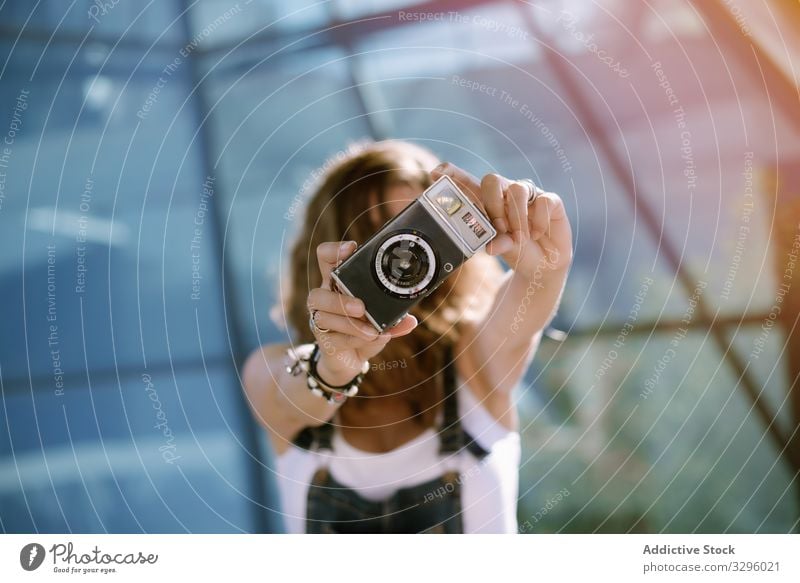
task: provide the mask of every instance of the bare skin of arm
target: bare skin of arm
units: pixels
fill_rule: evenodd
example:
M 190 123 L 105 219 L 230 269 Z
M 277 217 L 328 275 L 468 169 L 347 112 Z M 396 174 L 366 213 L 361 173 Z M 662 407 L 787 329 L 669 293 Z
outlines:
M 529 366 L 541 340 L 543 330 L 550 322 L 557 311 L 572 259 L 572 238 L 570 226 L 562 200 L 554 193 L 541 191 L 531 205 L 527 203 L 530 192 L 527 186 L 495 174 L 486 175 L 480 181 L 455 165 L 444 163 L 431 172 L 434 179 L 446 175 L 453 179 L 489 217 L 499 234 L 485 248 L 489 254 L 501 257 L 511 268 L 506 274 L 491 307 L 479 319 L 459 323 L 462 328 L 462 339 L 456 348 L 457 367 L 475 395 L 500 424 L 511 430 L 518 430 L 518 418 L 511 391 L 519 383 Z
M 327 382 L 334 385 L 342 385 L 357 375 L 364 362 L 379 353 L 392 338 L 407 334 L 417 325 L 416 319 L 410 315 L 381 335 L 364 320 L 364 302 L 330 290 L 330 274 L 333 268 L 356 249 L 352 242 L 322 243 L 317 250 L 317 257 L 323 280 L 321 287 L 310 291 L 307 302 L 309 309 L 317 310 L 315 322 L 323 329 L 330 329 L 329 333 L 316 333 L 317 341 L 326 348 L 322 351 L 318 365 L 318 373 Z M 291 441 L 304 427 L 321 425 L 332 417 L 340 405 L 330 403 L 308 391 L 305 375 L 293 376 L 285 370 L 287 344 L 269 344 L 251 353 L 244 367 L 242 377 L 245 392 L 255 417 L 268 432 L 275 452 L 279 455 L 287 450 Z

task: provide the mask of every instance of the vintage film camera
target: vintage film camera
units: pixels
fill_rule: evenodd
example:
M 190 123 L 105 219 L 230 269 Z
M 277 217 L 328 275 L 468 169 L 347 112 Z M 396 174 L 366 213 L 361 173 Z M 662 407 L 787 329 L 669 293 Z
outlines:
M 477 208 L 449 177 L 443 176 L 393 219 L 387 222 L 384 226 L 332 272 L 332 279 L 336 288 L 342 293 L 360 298 L 365 303 L 366 317 L 377 330 L 381 331 L 399 322 L 413 306 L 435 290 L 455 269 L 486 245 L 497 233 L 486 216 Z

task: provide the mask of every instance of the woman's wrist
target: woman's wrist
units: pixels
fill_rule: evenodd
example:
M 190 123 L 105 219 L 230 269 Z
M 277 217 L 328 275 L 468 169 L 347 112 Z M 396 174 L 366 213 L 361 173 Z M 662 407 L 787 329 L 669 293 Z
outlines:
M 317 372 L 323 382 L 329 385 L 335 386 L 344 385 L 353 379 L 360 371 L 360 367 L 354 370 L 350 367 L 343 367 L 337 362 L 335 357 L 331 357 L 323 352 L 320 356 L 316 366 Z
M 287 348 L 288 359 L 285 368 L 286 372 L 294 376 L 305 374 L 307 388 L 314 394 L 325 399 L 331 404 L 341 404 L 349 397 L 355 396 L 363 379 L 369 368 L 369 361 L 363 361 L 359 370 L 353 373 L 330 365 L 330 359 L 322 360 L 323 352 L 321 352 L 318 343 L 314 342 Z
M 553 285 L 560 286 L 565 283 L 569 270 L 569 266 L 563 266 L 552 268 L 539 266 L 533 270 L 513 269 L 511 277 L 519 281 L 523 281 L 527 284 L 533 285 L 538 288 L 548 287 Z

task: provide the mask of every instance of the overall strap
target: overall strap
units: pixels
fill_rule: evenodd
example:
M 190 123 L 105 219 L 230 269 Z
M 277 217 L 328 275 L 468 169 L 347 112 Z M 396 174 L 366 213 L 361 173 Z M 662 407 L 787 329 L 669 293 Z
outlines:
M 459 452 L 464 446 L 464 438 L 458 415 L 456 393 L 455 364 L 451 345 L 447 343 L 446 350 L 444 369 L 444 398 L 443 405 L 444 411 L 443 420 L 438 433 L 440 442 L 439 453 L 445 455 Z
M 312 450 L 316 448 L 323 449 L 332 450 L 333 424 L 329 421 L 319 426 L 308 426 L 301 430 L 292 442 L 295 445 L 307 450 Z
M 438 432 L 440 444 L 438 452 L 442 455 L 447 455 L 459 452 L 465 448 L 474 456 L 480 460 L 487 456 L 488 452 L 477 443 L 462 427 L 458 413 L 457 388 L 452 345 L 447 343 L 444 370 L 444 400 L 443 404 L 444 410 L 443 420 Z M 304 449 L 332 450 L 332 437 L 334 429 L 333 424 L 329 421 L 319 426 L 313 427 L 305 427 L 293 440 L 294 444 Z
M 476 442 L 463 428 L 458 413 L 457 388 L 452 344 L 447 344 L 444 371 L 444 415 L 442 424 L 439 430 L 440 447 L 439 454 L 446 455 L 456 453 L 465 448 L 480 461 L 489 453 Z
M 332 439 L 334 428 L 332 423 L 329 421 L 321 425 L 312 428 L 312 432 L 314 432 L 316 437 L 316 442 L 319 449 L 332 451 Z
M 313 434 L 310 427 L 304 427 L 292 441 L 293 444 L 300 448 L 308 450 L 312 448 L 314 441 Z

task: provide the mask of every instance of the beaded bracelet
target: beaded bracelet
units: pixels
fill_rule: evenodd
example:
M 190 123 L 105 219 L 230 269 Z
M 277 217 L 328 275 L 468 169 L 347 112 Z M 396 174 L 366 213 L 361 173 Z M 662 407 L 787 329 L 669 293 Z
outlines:
M 339 386 L 331 385 L 322 379 L 317 370 L 320 353 L 318 343 L 314 343 L 291 347 L 286 351 L 292 362 L 286 367 L 286 371 L 294 376 L 298 376 L 302 372 L 306 373 L 306 385 L 312 393 L 327 400 L 330 404 L 339 404 L 358 393 L 359 387 L 366 373 L 369 369 L 369 361 L 364 363 L 361 372 L 349 382 Z

